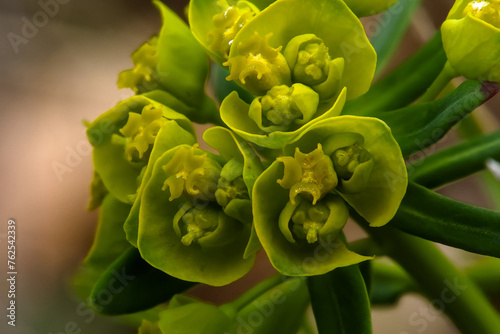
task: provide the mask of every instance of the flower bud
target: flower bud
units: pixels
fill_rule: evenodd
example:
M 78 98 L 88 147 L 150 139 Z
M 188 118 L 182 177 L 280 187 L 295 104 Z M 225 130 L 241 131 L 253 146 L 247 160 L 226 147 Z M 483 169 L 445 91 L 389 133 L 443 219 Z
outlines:
M 373 167 L 373 161 L 369 152 L 365 150 L 362 144 L 364 139 L 361 135 L 354 133 L 343 133 L 330 136 L 324 141 L 325 151 L 329 152 L 335 169 L 339 178 L 339 183 L 338 190 L 342 193 L 359 193 L 363 191 L 367 184 Z
M 489 0 L 487 1 L 473 1 L 469 2 L 463 12 L 465 16 L 469 14 L 483 21 L 492 25 L 497 28 L 500 28 L 500 0 Z
M 256 98 L 251 103 L 248 115 L 263 131 L 270 133 L 276 131 L 286 131 L 295 129 L 311 120 L 316 113 L 319 102 L 319 96 L 313 89 L 301 84 L 295 84 L 290 87 L 284 85 L 276 86 L 269 90 L 265 96 Z
M 324 43 L 322 39 L 313 34 L 305 34 L 294 37 L 287 45 L 284 51 L 284 55 L 292 71 L 292 81 L 302 83 L 311 87 L 319 93 L 321 100 L 327 100 L 336 97 L 339 93 L 341 88 L 341 81 L 344 69 L 344 58 L 340 57 L 332 59 L 329 53 L 329 49 Z
M 500 81 L 500 48 L 498 48 L 500 36 L 500 0 L 480 1 L 457 0 L 451 10 L 441 29 L 443 44 L 449 63 L 453 69 L 457 74 L 462 75 L 469 79 L 476 79 L 484 81 Z
M 248 188 L 244 182 L 242 174 L 243 172 L 243 163 L 235 159 L 232 159 L 224 165 L 222 169 L 215 194 L 217 203 L 224 208 L 234 199 L 240 199 L 249 200 Z
M 217 205 L 210 205 L 203 207 L 197 207 L 188 202 L 181 208 L 173 218 L 174 230 L 177 236 L 181 238 L 181 243 L 185 246 L 197 244 L 203 248 L 208 247 L 222 247 L 233 242 L 238 233 L 240 227 L 240 223 L 226 215 Z
M 342 198 L 330 194 L 321 201 L 314 205 L 308 201 L 302 200 L 295 204 L 288 202 L 279 217 L 279 225 L 281 231 L 288 241 L 294 243 L 299 242 L 312 244 L 319 242 L 319 239 L 328 237 L 335 239 L 346 223 L 349 216 L 348 210 Z

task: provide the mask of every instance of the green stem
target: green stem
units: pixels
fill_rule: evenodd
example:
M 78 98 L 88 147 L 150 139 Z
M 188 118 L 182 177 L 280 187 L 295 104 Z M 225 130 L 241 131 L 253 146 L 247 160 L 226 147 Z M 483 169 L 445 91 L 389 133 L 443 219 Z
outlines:
M 438 249 L 435 245 L 430 242 L 387 227 L 377 228 L 368 228 L 366 223 L 360 225 L 386 250 L 387 254 L 402 266 L 421 287 L 423 292 L 429 297 L 432 306 L 439 308 L 446 313 L 464 334 L 497 334 L 500 327 L 500 318 L 492 306 L 470 278 L 454 266 Z M 421 316 L 433 316 L 430 310 Z
M 494 117 L 488 109 L 482 106 L 474 113 L 471 113 L 469 117 L 464 118 L 459 124 L 458 130 L 461 136 L 465 139 L 475 138 L 486 133 L 486 123 L 490 127 L 498 129 L 498 123 L 492 122 Z M 485 170 L 479 174 L 480 180 L 479 178 L 480 185 L 484 192 L 489 203 L 494 210 L 500 211 L 500 184 L 490 170 Z M 479 111 L 483 112 L 480 114 L 477 112 Z
M 239 297 L 229 304 L 236 310 L 236 312 L 242 309 L 268 290 L 279 284 L 283 282 L 283 276 L 279 275 L 276 275 L 272 277 L 263 281 L 244 293 Z
M 442 70 L 438 76 L 431 85 L 426 91 L 420 98 L 418 102 L 419 104 L 433 101 L 443 90 L 453 78 L 457 77 L 457 73 L 451 66 L 447 61 Z

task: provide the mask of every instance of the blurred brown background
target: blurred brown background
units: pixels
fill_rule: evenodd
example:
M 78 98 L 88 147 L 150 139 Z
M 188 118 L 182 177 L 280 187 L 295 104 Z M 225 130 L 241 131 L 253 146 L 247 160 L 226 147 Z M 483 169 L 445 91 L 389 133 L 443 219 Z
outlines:
M 57 7 L 45 7 L 41 4 L 55 1 L 0 0 L 0 111 L 0 172 L 1 178 L 0 213 L 0 298 L 1 304 L 0 333 L 64 333 L 66 324 L 75 321 L 83 333 L 135 333 L 134 329 L 115 324 L 107 318 L 97 318 L 87 323 L 77 312 L 79 302 L 73 295 L 68 282 L 91 245 L 97 214 L 87 212 L 88 187 L 91 177 L 91 155 L 84 133 L 83 119 L 92 120 L 121 100 L 131 95 L 131 91 L 118 91 L 115 83 L 119 72 L 132 66 L 130 55 L 135 48 L 160 29 L 160 16 L 148 1 L 117 0 L 109 1 L 91 1 L 61 0 Z M 419 11 L 394 64 L 413 52 L 419 44 L 430 37 L 443 19 L 452 4 L 452 0 L 428 1 L 424 2 L 427 11 Z M 409 315 L 428 303 L 419 297 L 407 296 L 400 301 L 397 309 L 374 310 L 374 333 L 413 334 L 417 331 L 408 324 Z M 15 218 L 17 225 L 17 292 L 16 296 L 17 316 L 15 329 L 6 325 L 5 308 L 7 286 L 4 278 L 6 271 L 6 226 L 9 218 Z M 471 179 L 441 190 L 447 195 L 478 205 L 489 206 L 488 200 L 478 193 L 479 187 L 475 179 Z M 445 318 L 430 321 L 425 333 L 457 333 Z M 39 27 L 28 32 L 30 36 L 14 47 L 9 40 L 9 33 L 22 34 L 27 21 L 38 20 Z M 186 1 L 164 0 L 166 4 L 182 12 Z M 234 295 L 219 296 L 228 290 L 220 289 L 214 293 L 220 297 L 219 301 L 231 299 Z M 468 260 L 469 255 L 451 251 L 456 258 Z M 489 107 L 498 112 L 498 96 Z M 449 135 L 444 143 L 453 141 L 454 135 Z M 41 10 L 49 13 L 45 22 Z

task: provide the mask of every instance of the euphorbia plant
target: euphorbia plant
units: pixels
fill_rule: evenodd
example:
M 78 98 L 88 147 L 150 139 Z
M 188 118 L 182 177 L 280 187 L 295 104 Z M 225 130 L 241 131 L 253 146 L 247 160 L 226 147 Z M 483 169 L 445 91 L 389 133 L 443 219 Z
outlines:
M 457 146 L 409 163 L 404 160 L 438 142 L 453 126 L 498 92 L 499 1 L 457 1 L 438 34 L 412 57 L 376 83 L 372 83 L 378 55 L 390 54 L 391 45 L 383 40 L 395 38 L 397 29 L 404 29 L 406 20 L 397 18 L 410 15 L 416 5 L 405 4 L 395 17 L 396 26 L 369 40 L 358 17 L 376 14 L 392 6 L 395 1 L 287 0 L 191 0 L 188 11 L 189 25 L 159 1 L 153 1 L 164 19 L 161 31 L 132 53 L 134 68 L 119 73 L 118 86 L 137 93 L 88 124 L 87 134 L 94 149 L 94 175 L 89 209 L 102 208 L 95 242 L 74 282 L 81 297 L 89 297 L 97 312 L 109 315 L 127 315 L 138 320 L 139 333 L 239 333 L 250 330 L 255 333 L 295 333 L 300 329 L 313 331 L 303 314 L 311 302 L 319 333 L 371 333 L 370 305 L 394 303 L 404 292 L 417 291 L 432 299 L 442 298 L 443 282 L 453 281 L 466 286 L 444 310 L 463 333 L 497 333 L 500 327 L 499 315 L 480 290 L 491 291 L 500 278 L 475 267 L 465 273 L 459 270 L 426 239 L 493 257 L 500 257 L 500 213 L 460 203 L 434 193 L 431 189 L 484 169 L 484 160 L 500 158 L 500 132 L 465 140 Z M 248 274 L 261 247 L 278 273 L 229 303 L 218 306 L 185 295 L 193 285 L 225 286 Z M 113 298 L 103 300 L 101 292 L 113 286 L 115 272 L 131 273 L 133 280 L 125 286 L 109 292 Z M 350 216 L 369 236 L 353 242 L 344 228 Z M 461 74 L 469 79 L 447 95 L 435 99 L 452 78 Z M 198 139 L 193 122 L 215 124 Z M 385 254 L 400 265 L 387 267 L 377 260 Z M 258 321 L 244 322 L 257 314 L 263 317 Z M 212 149 L 201 149 L 202 139 Z

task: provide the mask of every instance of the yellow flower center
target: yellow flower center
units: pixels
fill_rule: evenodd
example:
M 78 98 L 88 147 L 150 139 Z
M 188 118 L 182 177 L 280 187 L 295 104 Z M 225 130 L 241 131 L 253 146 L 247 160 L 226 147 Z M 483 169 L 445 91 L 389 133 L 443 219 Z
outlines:
M 162 110 L 150 104 L 144 107 L 141 114 L 129 112 L 128 120 L 124 127 L 119 131 L 128 139 L 125 150 L 126 158 L 130 161 L 140 161 L 146 158 L 145 153 L 149 152 L 150 145 L 154 143 L 157 133 L 164 124 L 165 120 L 162 116 Z
M 500 0 L 490 0 L 488 1 L 470 1 L 464 10 L 464 15 L 470 14 L 475 17 L 488 23 L 500 29 Z
M 254 8 L 250 7 L 246 1 L 240 1 L 234 6 L 229 5 L 226 0 L 219 0 L 217 3 L 222 12 L 213 16 L 214 29 L 208 33 L 209 40 L 211 40 L 211 44 L 209 48 L 221 54 L 226 59 L 228 59 L 229 51 L 235 36 L 244 25 L 251 20 L 252 20 L 256 13 Z
M 301 152 L 297 147 L 294 157 L 285 156 L 277 158 L 276 160 L 284 163 L 284 174 L 283 178 L 277 181 L 284 189 L 290 189 L 290 202 L 295 204 L 295 197 L 300 194 L 305 198 L 311 200 L 313 205 L 336 187 L 338 183 L 337 175 L 334 170 L 332 160 L 327 156 L 323 152 L 321 144 L 318 144 L 317 148 L 311 152 L 306 154 Z

